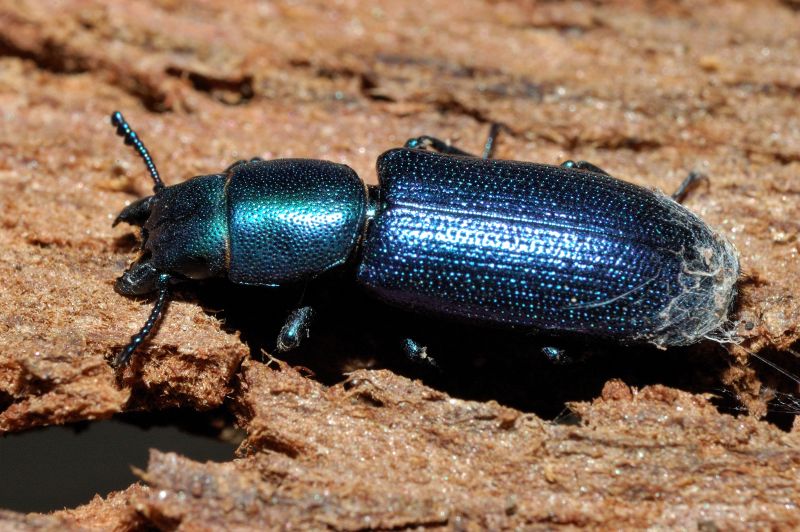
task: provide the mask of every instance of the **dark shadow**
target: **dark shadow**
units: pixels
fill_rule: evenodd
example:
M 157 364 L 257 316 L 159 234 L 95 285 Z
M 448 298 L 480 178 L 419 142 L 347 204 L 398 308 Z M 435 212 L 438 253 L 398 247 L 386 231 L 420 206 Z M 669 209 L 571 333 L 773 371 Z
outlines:
M 692 347 L 660 350 L 648 345 L 624 346 L 592 338 L 558 338 L 483 328 L 448 322 L 391 308 L 369 297 L 345 275 L 320 280 L 306 291 L 302 304 L 314 306 L 316 313 L 310 336 L 297 350 L 282 354 L 275 353 L 275 339 L 290 310 L 299 304 L 302 287 L 273 289 L 238 286 L 221 282 L 207 285 L 193 294 L 232 330 L 239 331 L 255 359 L 263 359 L 263 353 L 269 353 L 293 365 L 307 367 L 316 379 L 327 384 L 342 382 L 347 372 L 359 368 L 386 368 L 411 378 L 416 378 L 455 397 L 476 400 L 492 400 L 549 419 L 558 419 L 570 401 L 589 401 L 599 396 L 605 382 L 616 377 L 633 386 L 660 384 L 696 393 L 715 393 L 724 388 L 720 378 L 730 362 L 725 349 L 709 341 Z M 402 353 L 401 342 L 406 336 L 427 347 L 428 354 L 436 360 L 438 368 L 410 360 Z M 722 394 L 717 404 L 722 411 L 737 412 L 735 400 Z M 554 361 L 543 354 L 542 348 L 549 346 L 563 350 L 564 355 Z
M 233 429 L 229 416 L 222 410 L 199 414 L 189 410 L 164 411 L 122 415 L 110 420 L 78 423 L 70 426 L 50 427 L 0 437 L 0 508 L 23 512 L 47 512 L 88 503 L 96 494 L 105 495 L 112 491 L 122 490 L 138 480 L 130 467 L 146 469 L 149 449 L 177 452 L 197 461 L 230 461 L 240 440 L 239 434 Z
M 113 238 L 111 249 L 116 253 L 120 253 L 133 254 L 139 251 L 141 247 L 141 242 L 137 235 L 132 232 Z M 133 256 L 129 258 L 132 260 Z
M 763 393 L 769 398 L 769 407 L 766 420 L 786 431 L 791 431 L 796 417 L 800 412 L 800 383 L 797 379 L 800 374 L 800 357 L 790 351 L 780 351 L 773 349 L 766 349 L 759 352 L 759 358 L 751 357 L 750 365 L 756 370 L 761 381 Z M 797 343 L 792 350 L 798 352 Z

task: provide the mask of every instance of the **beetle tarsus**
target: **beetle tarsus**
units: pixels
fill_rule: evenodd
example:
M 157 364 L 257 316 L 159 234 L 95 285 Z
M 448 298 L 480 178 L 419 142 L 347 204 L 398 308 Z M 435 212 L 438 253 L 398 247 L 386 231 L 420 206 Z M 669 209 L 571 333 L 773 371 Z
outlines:
M 287 319 L 278 336 L 276 343 L 276 349 L 280 352 L 284 352 L 292 350 L 298 347 L 303 339 L 310 337 L 310 325 L 313 318 L 313 308 L 306 306 L 293 310 Z
M 124 367 L 129 361 L 135 351 L 151 332 L 153 328 L 162 314 L 168 300 L 168 288 L 170 277 L 167 273 L 161 273 L 158 278 L 157 285 L 158 294 L 153 308 L 147 320 L 138 333 L 132 336 L 130 342 L 117 354 L 112 365 L 116 368 Z

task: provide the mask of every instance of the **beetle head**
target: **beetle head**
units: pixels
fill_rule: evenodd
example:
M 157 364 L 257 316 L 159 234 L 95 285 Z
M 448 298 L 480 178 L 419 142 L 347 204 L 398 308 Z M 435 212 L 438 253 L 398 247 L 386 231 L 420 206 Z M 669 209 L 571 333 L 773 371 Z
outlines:
M 175 185 L 158 190 L 154 195 L 138 200 L 124 209 L 115 220 L 115 224 L 122 221 L 142 228 L 141 256 L 117 279 L 116 290 L 124 295 L 139 295 L 152 292 L 155 288 L 159 273 L 168 273 L 176 278 L 193 279 L 202 279 L 224 275 L 227 268 L 227 253 L 228 249 L 225 194 L 225 174 L 217 174 L 197 177 Z
M 153 292 L 156 288 L 156 283 L 160 272 L 153 266 L 150 251 L 143 251 L 139 258 L 127 268 L 123 275 L 118 278 L 115 284 L 115 289 L 118 293 L 130 296 L 143 295 Z M 122 222 L 143 228 L 149 217 L 157 195 L 152 195 L 138 200 L 125 207 L 116 218 L 112 225 L 113 227 Z M 147 231 L 142 229 L 142 249 L 144 250 L 147 240 Z

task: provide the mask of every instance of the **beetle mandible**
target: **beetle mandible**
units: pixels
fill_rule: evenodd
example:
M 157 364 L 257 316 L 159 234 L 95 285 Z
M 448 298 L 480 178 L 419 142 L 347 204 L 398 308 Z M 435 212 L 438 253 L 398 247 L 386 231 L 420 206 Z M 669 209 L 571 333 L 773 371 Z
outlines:
M 732 243 L 678 203 L 699 174 L 691 173 L 672 197 L 620 180 L 586 161 L 568 161 L 559 166 L 490 158 L 499 127 L 492 126 L 482 157 L 474 156 L 429 135 L 410 139 L 402 148 L 388 150 L 377 158 L 378 186 L 366 186 L 350 167 L 322 160 L 292 159 L 239 161 L 220 173 L 196 177 L 169 187 L 164 185 L 146 147 L 118 111 L 110 118 L 119 135 L 139 153 L 154 182 L 154 193 L 125 207 L 114 221 L 142 227 L 141 254 L 116 281 L 116 291 L 129 296 L 157 293 L 155 304 L 144 326 L 115 357 L 114 366 L 124 366 L 162 314 L 173 282 L 221 277 L 238 284 L 272 286 L 311 280 L 327 270 L 355 263 L 355 281 L 384 302 L 415 311 L 478 325 L 501 326 L 519 330 L 590 334 L 625 342 L 648 342 L 661 347 L 693 344 L 724 326 L 735 297 L 740 263 Z M 277 339 L 278 350 L 294 348 L 308 333 L 312 310 L 302 306 L 291 312 Z

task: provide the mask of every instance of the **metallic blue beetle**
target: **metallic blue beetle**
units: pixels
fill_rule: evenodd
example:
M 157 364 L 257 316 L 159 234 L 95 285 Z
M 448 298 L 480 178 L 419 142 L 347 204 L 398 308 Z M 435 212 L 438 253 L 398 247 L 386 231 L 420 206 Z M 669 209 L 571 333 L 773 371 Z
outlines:
M 301 159 L 239 161 L 220 174 L 202 176 L 165 188 L 146 148 L 118 111 L 111 116 L 118 133 L 139 152 L 155 182 L 154 194 L 128 205 L 115 220 L 142 227 L 142 254 L 117 281 L 116 290 L 124 295 L 159 294 L 147 323 L 114 360 L 117 366 L 125 365 L 162 313 L 171 281 L 222 277 L 239 284 L 270 286 L 308 280 L 346 263 L 356 263 L 356 281 L 384 302 L 418 312 L 479 324 L 524 330 L 590 334 L 628 342 L 649 342 L 661 347 L 696 343 L 724 325 L 736 294 L 735 286 L 739 273 L 738 255 L 730 242 L 677 202 L 698 175 L 691 174 L 672 197 L 615 179 L 591 163 L 567 161 L 559 167 L 533 163 L 489 159 L 497 130 L 494 126 L 480 159 L 430 136 L 410 139 L 404 147 L 387 151 L 377 159 L 378 187 L 366 187 L 350 167 L 325 161 Z M 292 312 L 278 337 L 278 350 L 293 349 L 308 332 L 312 309 L 304 306 Z M 413 340 L 405 342 L 424 352 Z

